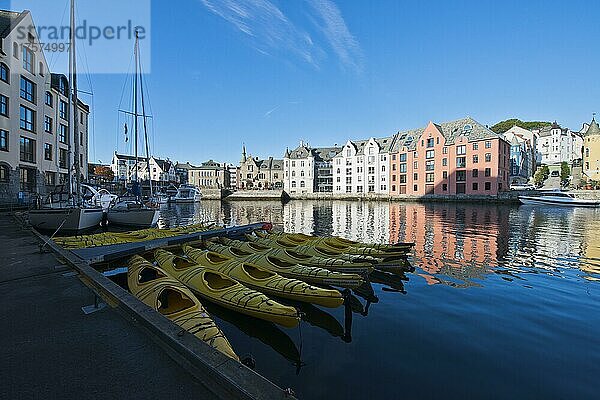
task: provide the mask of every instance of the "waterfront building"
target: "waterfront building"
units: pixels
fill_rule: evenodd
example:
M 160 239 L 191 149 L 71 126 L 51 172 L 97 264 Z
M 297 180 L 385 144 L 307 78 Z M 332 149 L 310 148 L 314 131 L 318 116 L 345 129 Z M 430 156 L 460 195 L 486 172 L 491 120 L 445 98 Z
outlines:
M 583 140 L 581 136 L 567 128 L 563 128 L 555 121 L 552 125 L 544 127 L 533 132 L 538 136 L 537 150 L 539 155 L 537 161 L 538 165 L 559 165 L 563 162 L 567 162 L 569 165 L 578 164 L 582 158 L 581 150 L 583 145 Z
M 167 159 L 161 159 L 151 156 L 149 160 L 150 168 L 149 172 L 146 160 L 138 157 L 137 168 L 138 179 L 141 181 L 146 181 L 150 179 L 154 182 L 159 183 L 173 183 L 177 181 L 177 177 L 174 163 Z M 116 181 L 122 181 L 128 183 L 134 180 L 136 168 L 136 161 L 135 156 L 119 154 L 115 152 L 112 159 L 111 165 Z
M 74 165 L 74 153 L 69 147 L 75 143 L 70 127 L 75 117 L 79 119 L 79 130 L 81 179 L 86 181 L 88 168 L 88 129 L 89 107 L 81 101 L 78 102 L 76 113 L 71 112 L 69 93 L 70 83 L 65 75 L 51 73 L 49 69 L 35 30 L 27 29 L 34 26 L 30 11 L 16 12 L 0 10 L 0 105 L 0 203 L 11 203 L 34 193 L 43 195 L 52 190 L 58 185 L 67 182 L 68 167 Z
M 176 179 L 177 183 L 183 184 L 187 184 L 188 182 L 188 172 L 192 167 L 192 166 L 189 162 L 183 163 L 177 162 L 175 165 L 175 169 Z
M 598 124 L 595 120 L 595 116 L 594 116 L 583 137 L 583 175 L 586 180 L 600 181 L 600 128 Z
M 199 166 L 192 166 L 188 171 L 188 183 L 196 186 L 202 189 L 222 189 L 229 188 L 231 183 L 230 180 L 230 174 L 229 170 L 225 164 L 218 163 L 211 159 L 203 163 Z
M 231 164 L 227 164 L 226 167 L 229 172 L 230 181 L 229 188 L 230 189 L 235 190 L 238 188 L 238 184 L 237 180 L 239 173 L 239 166 L 238 166 Z
M 333 193 L 340 194 L 366 194 L 370 193 L 385 194 L 389 193 L 389 165 L 389 154 L 397 135 L 379 139 L 372 138 L 360 141 L 349 141 L 344 145 L 339 153 L 333 157 Z
M 244 145 L 243 148 L 241 162 L 239 172 L 237 179 L 239 189 L 257 189 L 266 190 L 283 189 L 283 180 L 284 176 L 283 160 L 271 157 L 263 160 L 246 153 L 246 149 Z
M 449 195 L 463 194 L 472 195 L 494 195 L 508 189 L 510 145 L 502 137 L 471 118 L 467 117 L 459 120 L 438 124 L 431 122 L 424 128 L 398 133 L 391 148 L 390 163 L 390 194 L 421 196 L 426 194 Z
M 503 134 L 504 138 L 510 145 L 510 167 L 509 171 L 510 175 L 509 184 L 518 184 L 527 183 L 534 173 L 536 169 L 536 149 L 537 137 L 532 131 L 516 126 L 514 126 Z
M 307 144 L 301 143 L 297 148 L 291 151 L 287 150 L 284 156 L 284 190 L 288 193 L 300 193 L 333 192 L 333 170 L 332 165 L 333 159 L 342 149 L 338 147 L 332 147 L 312 148 Z

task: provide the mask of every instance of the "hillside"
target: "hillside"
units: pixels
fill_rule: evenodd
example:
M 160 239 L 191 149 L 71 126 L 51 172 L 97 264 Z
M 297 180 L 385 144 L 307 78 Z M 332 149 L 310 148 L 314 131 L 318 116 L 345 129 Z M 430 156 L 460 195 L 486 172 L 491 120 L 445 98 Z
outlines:
M 512 119 L 508 119 L 497 123 L 490 128 L 493 131 L 497 133 L 504 133 L 515 125 L 528 130 L 537 129 L 547 126 L 551 125 L 551 122 L 537 121 L 522 121 L 518 119 L 514 118 Z

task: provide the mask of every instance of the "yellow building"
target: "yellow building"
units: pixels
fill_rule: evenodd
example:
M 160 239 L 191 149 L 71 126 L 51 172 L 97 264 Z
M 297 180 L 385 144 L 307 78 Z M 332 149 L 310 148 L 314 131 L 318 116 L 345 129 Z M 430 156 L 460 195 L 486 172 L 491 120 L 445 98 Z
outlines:
M 591 122 L 587 130 L 583 136 L 584 143 L 583 144 L 583 175 L 589 180 L 600 181 L 600 128 L 594 117 Z

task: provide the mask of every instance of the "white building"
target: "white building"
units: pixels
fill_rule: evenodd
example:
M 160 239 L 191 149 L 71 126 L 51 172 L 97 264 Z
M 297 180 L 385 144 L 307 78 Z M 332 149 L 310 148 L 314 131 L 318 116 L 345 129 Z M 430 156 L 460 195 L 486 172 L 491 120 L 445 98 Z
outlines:
M 390 165 L 389 152 L 397 135 L 380 139 L 371 138 L 365 141 L 348 141 L 343 147 L 340 153 L 333 158 L 333 192 L 338 194 L 343 193 L 353 194 L 374 193 L 382 193 L 387 194 L 389 190 Z
M 307 144 L 301 143 L 297 148 L 291 151 L 287 150 L 284 156 L 284 190 L 288 193 L 300 193 L 333 192 L 333 176 L 332 165 L 333 159 L 342 149 L 338 147 L 324 147 L 312 148 Z
M 76 112 L 72 112 L 69 100 L 69 81 L 64 75 L 50 73 L 35 30 L 28 28 L 34 26 L 32 17 L 29 11 L 15 12 L 0 10 L 0 203 L 15 203 L 20 193 L 38 193 L 43 195 L 56 186 L 66 182 L 70 166 L 74 165 L 74 151 L 69 147 L 75 143 L 70 127 L 73 123 L 73 117 L 78 118 L 79 128 L 81 178 L 86 179 L 88 167 L 88 125 L 89 107 L 79 101 Z
M 138 168 L 137 173 L 139 181 L 147 181 L 150 176 L 153 182 L 166 183 L 172 183 L 177 182 L 177 176 L 175 166 L 170 160 L 159 159 L 152 156 L 149 160 L 150 168 L 150 174 L 148 170 L 146 160 L 142 158 L 138 158 Z M 131 182 L 135 176 L 136 161 L 134 156 L 126 155 L 122 155 L 115 152 L 111 164 L 111 168 L 117 181 Z
M 552 125 L 533 132 L 538 136 L 537 145 L 537 155 L 536 160 L 538 164 L 555 165 L 565 162 L 572 164 L 573 162 L 582 158 L 581 150 L 583 145 L 583 138 L 577 133 L 573 132 L 567 128 L 563 128 L 555 122 Z
M 226 167 L 229 172 L 230 180 L 230 189 L 237 189 L 237 179 L 239 172 L 239 166 L 238 166 L 231 164 L 227 164 Z

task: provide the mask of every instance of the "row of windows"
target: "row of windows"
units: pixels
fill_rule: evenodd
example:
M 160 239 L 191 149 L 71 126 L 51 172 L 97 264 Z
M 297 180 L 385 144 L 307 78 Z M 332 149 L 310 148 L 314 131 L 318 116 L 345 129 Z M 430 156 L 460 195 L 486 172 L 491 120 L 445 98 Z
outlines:
M 456 171 L 456 181 L 466 181 L 466 171 L 462 170 L 463 171 Z M 398 178 L 401 183 L 406 183 L 406 174 L 399 175 L 392 175 L 392 181 L 395 182 Z M 434 173 L 426 173 L 426 182 L 434 182 Z M 491 168 L 484 168 L 484 177 L 491 177 Z M 472 177 L 476 178 L 479 177 L 479 170 L 474 168 L 471 172 Z M 448 171 L 442 171 L 442 179 L 448 179 Z M 418 173 L 413 173 L 413 180 L 418 180 Z
M 367 188 L 367 192 L 372 193 L 376 192 L 375 191 L 375 185 L 368 185 Z M 352 186 L 348 185 L 346 186 L 345 187 L 345 192 L 348 193 L 352 193 Z M 359 193 L 363 193 L 363 186 L 356 186 L 356 192 Z M 388 191 L 387 190 L 387 186 L 385 185 L 380 185 L 380 190 L 384 192 Z M 340 186 L 336 186 L 336 191 L 340 192 L 343 188 Z
M 456 157 L 456 168 L 466 168 L 466 157 Z M 425 164 L 426 171 L 434 170 L 435 166 L 435 160 L 427 160 Z M 399 166 L 399 172 L 406 172 L 407 168 L 407 164 L 402 162 Z M 486 153 L 484 157 L 485 157 L 485 162 L 492 162 L 492 153 Z M 479 155 L 473 155 L 472 161 L 476 165 L 479 161 Z M 448 166 L 448 159 L 443 157 L 442 162 L 442 166 Z M 418 169 L 418 161 L 413 161 L 413 169 Z M 397 171 L 396 164 L 392 164 L 392 171 Z
M 456 183 L 456 194 L 464 194 L 466 191 L 466 187 L 465 183 Z M 492 182 L 486 181 L 488 182 L 484 182 L 484 190 L 489 192 L 492 188 Z M 403 185 L 398 186 L 399 194 L 406 194 L 406 187 L 407 186 Z M 472 182 L 472 191 L 479 191 L 479 182 Z M 433 193 L 433 185 L 426 185 L 426 192 Z M 448 191 L 448 184 L 444 183 L 442 186 L 442 191 Z M 419 192 L 419 185 L 413 185 L 413 192 Z M 396 185 L 392 185 L 391 189 L 393 193 L 396 192 Z M 502 183 L 498 183 L 499 190 L 503 189 L 502 188 Z
M 466 154 L 466 145 L 457 145 L 456 148 L 456 155 L 462 155 Z M 407 158 L 407 153 L 400 153 L 398 156 L 401 162 L 405 162 Z M 426 158 L 434 158 L 434 150 L 426 150 Z M 427 141 L 427 148 L 434 147 L 433 142 L 433 138 L 429 138 Z M 487 150 L 492 147 L 492 141 L 485 141 L 484 145 Z M 479 142 L 474 142 L 476 143 L 472 143 L 472 150 L 478 150 L 479 146 Z M 448 154 L 448 147 L 443 147 L 442 152 L 444 154 Z M 418 158 L 418 152 L 414 150 L 413 154 L 413 158 Z M 392 160 L 396 162 L 397 154 L 392 154 Z M 424 141 L 422 141 L 422 145 L 424 146 Z M 438 145 L 439 143 L 439 137 L 438 139 Z

